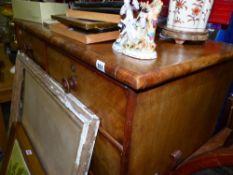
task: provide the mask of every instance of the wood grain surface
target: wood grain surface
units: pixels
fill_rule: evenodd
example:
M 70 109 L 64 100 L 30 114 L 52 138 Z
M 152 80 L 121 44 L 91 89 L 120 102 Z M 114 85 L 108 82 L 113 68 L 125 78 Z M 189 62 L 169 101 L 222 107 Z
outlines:
M 91 166 L 90 168 L 94 175 L 120 175 L 121 173 L 121 154 L 118 149 L 115 148 L 103 135 L 99 134 L 98 133 L 94 149 Z
M 97 73 L 91 71 L 84 66 L 75 62 L 70 59 L 67 59 L 67 56 L 63 54 L 52 48 L 48 48 L 48 71 L 51 76 L 60 83 L 62 83 L 62 79 L 68 79 L 73 76 L 77 81 L 77 85 L 76 89 L 71 91 L 76 97 L 80 100 L 89 108 L 99 116 L 101 121 L 101 126 L 116 139 L 119 143 L 123 144 L 124 130 L 125 116 L 124 116 L 126 108 L 126 102 L 127 100 L 125 88 L 114 83 L 106 77 L 102 77 Z
M 0 103 L 9 102 L 11 99 L 12 88 L 13 80 L 13 74 L 10 73 L 10 70 L 13 65 L 12 64 L 7 56 L 4 52 L 4 49 L 3 44 L 0 44 L 0 50 L 1 48 L 0 57 L 1 66 L 0 71 Z
M 55 33 L 71 39 L 74 40 L 79 41 L 86 44 L 99 43 L 99 42 L 116 40 L 119 36 L 119 32 L 118 30 L 105 32 L 93 33 L 89 33 L 89 34 L 77 31 L 75 31 L 69 30 L 69 27 L 61 23 L 57 23 L 50 26 L 50 30 Z
M 169 169 L 172 164 L 171 154 L 177 150 L 182 151 L 182 157 L 177 161 L 180 161 L 190 155 L 195 150 L 209 139 L 214 129 L 226 94 L 233 78 L 233 62 L 225 63 L 183 78 L 168 83 L 146 92 L 139 94 L 137 101 L 137 105 L 133 122 L 131 146 L 129 174 L 144 174 L 164 173 L 166 169 Z M 145 162 L 147 162 L 145 167 Z
M 46 55 L 44 59 L 47 64 L 48 73 L 57 81 L 63 85 L 62 79 L 68 80 L 72 77 L 77 80 L 77 85 L 69 91 L 100 117 L 101 123 L 101 129 L 98 134 L 91 166 L 91 172 L 95 175 L 115 175 L 125 174 L 134 175 L 162 173 L 162 174 L 187 157 L 206 141 L 212 134 L 226 94 L 233 79 L 233 46 L 226 44 L 209 41 L 197 44 L 178 45 L 165 41 L 158 41 L 158 59 L 146 61 L 138 60 L 113 52 L 111 42 L 87 45 L 54 34 L 40 25 L 17 20 L 15 25 L 19 27 L 18 32 L 28 33 L 44 42 L 47 47 L 45 51 Z M 104 70 L 100 71 L 96 67 L 96 61 L 102 61 L 105 65 Z M 171 159 L 171 154 L 179 150 L 182 156 L 176 160 Z
M 88 11 L 84 11 L 74 10 L 68 9 L 66 12 L 66 16 L 75 18 L 86 19 L 100 21 L 110 22 L 115 23 L 119 23 L 121 19 L 120 15 L 104 13 L 92 12 Z
M 148 61 L 134 59 L 112 51 L 112 42 L 87 45 L 79 42 L 75 42 L 71 40 L 52 33 L 47 29 L 38 24 L 16 20 L 16 24 L 28 31 L 47 41 L 49 43 L 57 47 L 61 47 L 65 52 L 94 67 L 96 67 L 96 61 L 101 59 L 105 64 L 105 72 L 106 74 L 136 90 L 145 89 L 162 83 L 172 79 L 180 77 L 205 68 L 228 60 L 233 59 L 233 46 L 228 44 L 218 43 L 211 41 L 207 41 L 201 44 L 178 45 L 170 42 L 163 41 L 159 41 L 156 49 L 158 53 L 158 57 L 157 60 L 152 60 Z

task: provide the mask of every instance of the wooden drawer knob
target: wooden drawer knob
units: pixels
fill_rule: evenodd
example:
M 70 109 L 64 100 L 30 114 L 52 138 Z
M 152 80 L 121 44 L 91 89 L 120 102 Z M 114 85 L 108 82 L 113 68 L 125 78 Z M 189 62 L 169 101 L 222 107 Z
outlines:
M 71 77 L 67 79 L 65 78 L 62 79 L 62 83 L 63 89 L 64 89 L 66 93 L 68 93 L 72 90 L 76 90 L 77 86 L 77 81 L 75 77 L 73 76 L 71 76 Z
M 18 29 L 18 34 L 21 36 L 23 33 L 21 29 Z
M 170 158 L 171 157 L 173 161 L 179 161 L 181 158 L 183 154 L 181 150 L 178 150 L 174 151 L 174 152 L 170 154 Z

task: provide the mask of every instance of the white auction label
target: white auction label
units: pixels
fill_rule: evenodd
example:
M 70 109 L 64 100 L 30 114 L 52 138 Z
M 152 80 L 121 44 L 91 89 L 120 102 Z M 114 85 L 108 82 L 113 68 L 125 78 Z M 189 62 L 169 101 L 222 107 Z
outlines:
M 103 61 L 97 60 L 96 63 L 96 68 L 101 71 L 104 72 L 105 72 L 105 63 Z
M 32 150 L 28 149 L 26 150 L 25 151 L 26 155 L 32 155 Z

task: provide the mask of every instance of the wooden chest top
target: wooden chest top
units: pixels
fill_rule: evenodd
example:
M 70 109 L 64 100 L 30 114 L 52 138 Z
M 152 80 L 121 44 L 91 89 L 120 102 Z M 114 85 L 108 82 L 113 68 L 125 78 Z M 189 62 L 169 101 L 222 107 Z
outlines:
M 104 70 L 105 74 L 126 85 L 135 90 L 140 90 L 150 88 L 165 82 L 191 73 L 225 61 L 233 59 L 233 45 L 221 43 L 217 43 L 213 41 L 208 41 L 204 43 L 179 45 L 166 41 L 158 41 L 156 49 L 159 57 L 155 60 L 139 60 L 125 56 L 121 54 L 117 53 L 112 50 L 112 42 L 108 42 L 88 45 L 68 39 L 53 33 L 39 24 L 16 20 L 15 22 L 25 30 L 35 34 L 39 37 L 43 39 L 57 47 L 61 48 L 71 56 L 95 68 L 98 60 L 104 63 Z

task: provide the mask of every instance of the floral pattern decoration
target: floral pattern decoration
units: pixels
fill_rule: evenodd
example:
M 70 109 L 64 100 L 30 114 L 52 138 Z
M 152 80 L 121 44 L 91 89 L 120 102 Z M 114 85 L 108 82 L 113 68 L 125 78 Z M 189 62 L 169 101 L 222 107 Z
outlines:
M 185 8 L 187 11 L 187 7 L 186 4 L 185 6 L 186 2 L 185 0 L 176 0 L 176 4 L 175 9 L 176 9 L 176 13 L 180 14 L 180 9 L 181 9 Z
M 187 22 L 192 22 L 194 24 L 199 21 L 202 20 L 205 22 L 207 21 L 206 17 L 209 12 L 212 9 L 207 9 L 204 11 L 202 11 L 202 9 L 205 3 L 205 0 L 195 0 L 194 4 L 193 2 L 192 5 L 191 11 L 187 16 Z M 172 0 L 173 2 L 175 1 L 175 10 L 173 12 L 175 16 L 176 13 L 176 18 L 174 19 L 174 23 L 178 23 L 181 24 L 185 22 L 185 20 L 184 22 L 180 16 L 179 18 L 180 12 L 182 10 L 188 10 L 187 3 L 187 1 L 185 0 Z M 212 0 L 208 0 L 210 4 L 212 1 Z M 201 16 L 204 19 L 200 19 Z M 169 12 L 171 12 L 170 10 Z M 203 15 L 200 15 L 201 14 Z
M 175 10 L 172 12 L 175 14 L 180 14 L 180 10 L 184 9 L 187 10 L 186 1 L 187 0 L 172 0 L 175 1 Z M 179 23 L 180 24 L 185 22 L 180 19 L 182 18 L 176 17 L 174 21 L 175 23 Z
M 200 20 L 199 17 L 199 16 L 201 12 L 202 7 L 204 4 L 204 0 L 195 0 L 197 1 L 192 4 L 194 7 L 192 9 L 192 14 L 188 15 L 188 22 L 192 21 L 194 24 Z

